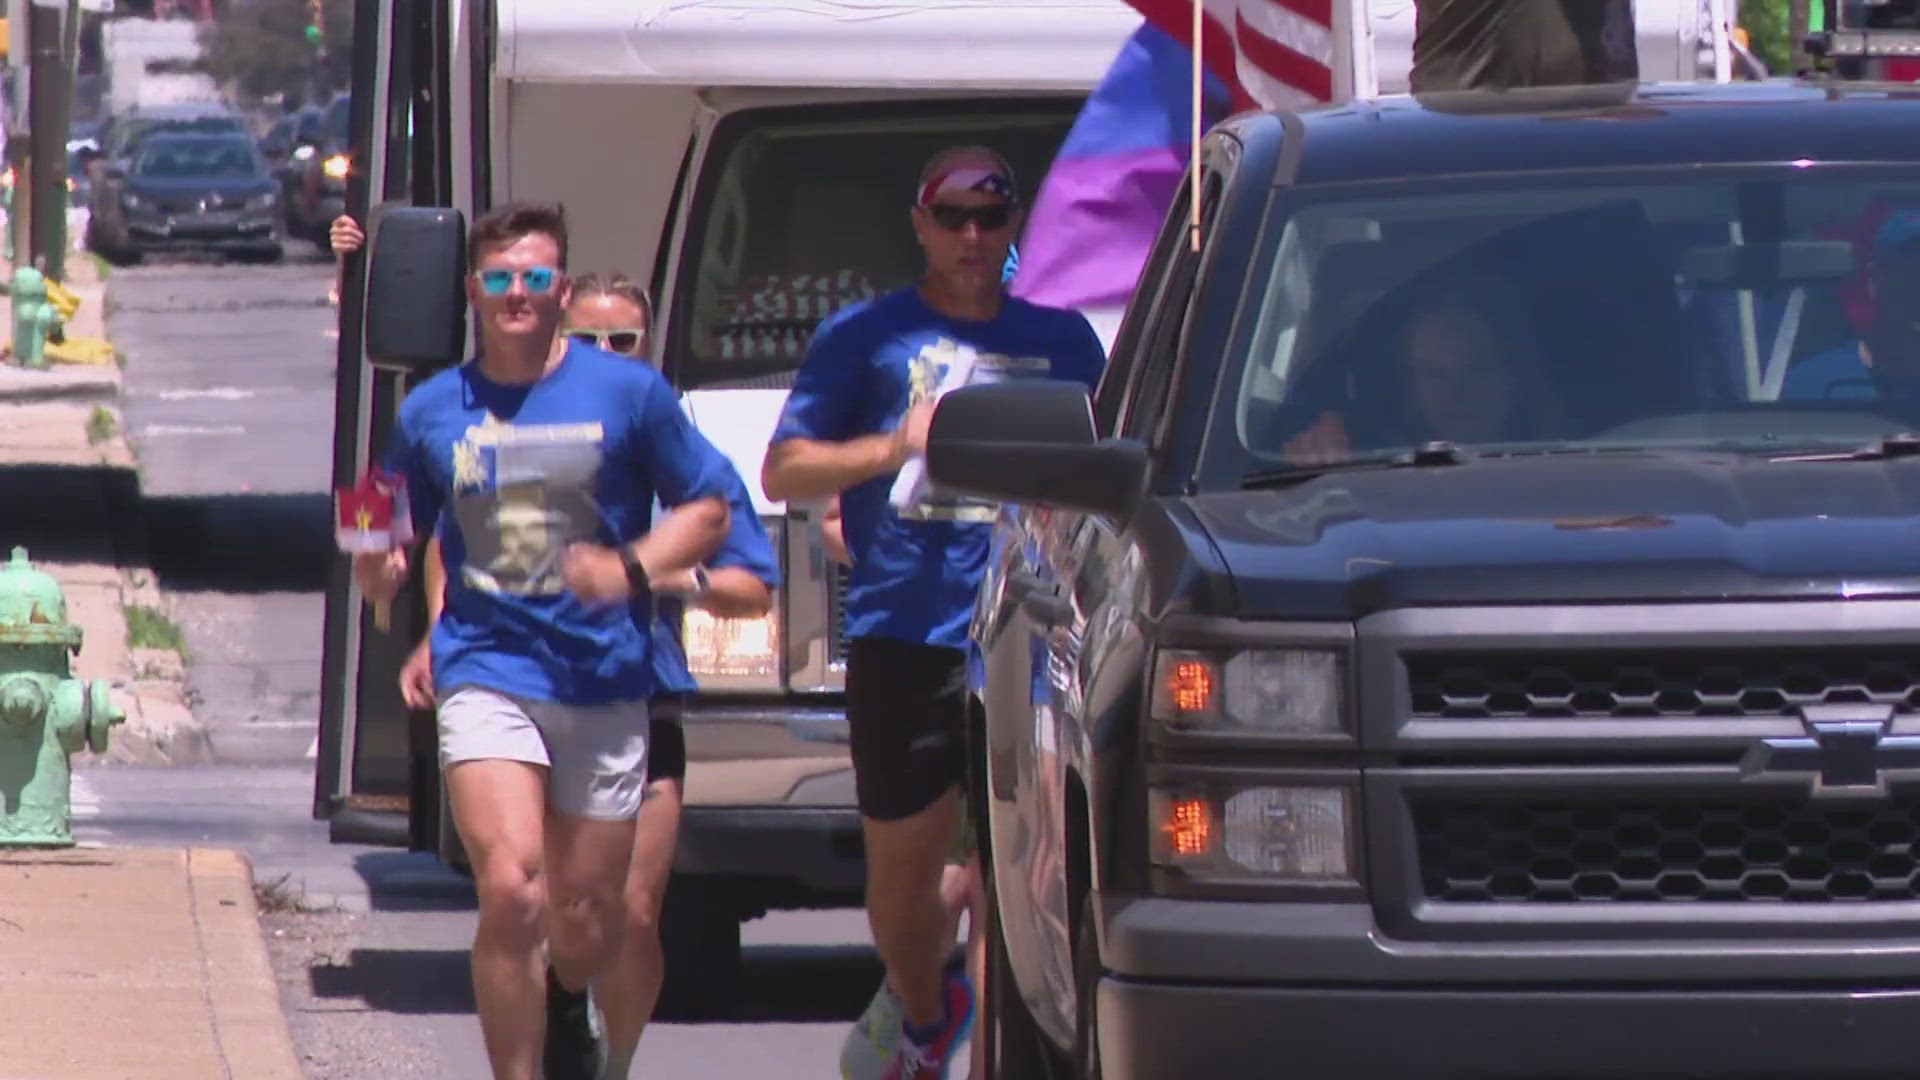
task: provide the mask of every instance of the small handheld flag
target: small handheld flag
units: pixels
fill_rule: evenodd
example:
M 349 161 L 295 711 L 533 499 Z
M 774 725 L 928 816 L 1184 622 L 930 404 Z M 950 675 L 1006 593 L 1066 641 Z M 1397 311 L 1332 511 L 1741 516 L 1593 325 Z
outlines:
M 340 551 L 350 554 L 383 554 L 410 543 L 414 535 L 404 476 L 375 468 L 369 471 L 357 485 L 335 490 L 336 545 Z M 390 603 L 375 603 L 375 627 L 384 632 L 390 628 Z

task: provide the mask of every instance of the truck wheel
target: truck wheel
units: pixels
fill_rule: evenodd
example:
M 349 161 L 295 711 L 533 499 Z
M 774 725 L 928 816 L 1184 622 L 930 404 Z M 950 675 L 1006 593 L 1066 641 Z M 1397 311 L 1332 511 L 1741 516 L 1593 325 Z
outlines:
M 1095 1002 L 1101 971 L 1092 898 L 1090 894 L 1082 903 L 1074 948 L 1076 994 L 1078 1016 L 1076 1025 L 1075 1066 L 1071 1074 L 1077 1080 L 1101 1080 L 1103 1073 L 1100 1057 L 1097 1012 Z
M 724 887 L 710 880 L 674 875 L 664 897 L 660 928 L 665 965 L 664 983 L 655 1013 L 662 1018 L 684 1020 L 709 1019 L 728 1015 L 739 999 L 743 972 L 740 919 L 736 905 Z
M 1017 987 L 1001 927 L 997 901 L 989 887 L 986 907 L 987 961 L 984 1013 L 975 1052 L 986 1055 L 986 1076 L 994 1080 L 1051 1080 L 1056 1074 L 1050 1064 L 1046 1039 L 1036 1024 Z

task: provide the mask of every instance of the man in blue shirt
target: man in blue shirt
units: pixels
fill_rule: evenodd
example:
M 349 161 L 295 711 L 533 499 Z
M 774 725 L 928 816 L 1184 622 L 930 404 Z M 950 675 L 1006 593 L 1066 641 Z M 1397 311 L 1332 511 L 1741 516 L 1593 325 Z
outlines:
M 984 147 L 959 147 L 936 154 L 923 171 L 909 215 L 927 264 L 920 284 L 846 309 L 825 320 L 815 335 L 775 430 L 761 479 L 770 499 L 814 501 L 838 494 L 851 565 L 846 603 L 848 724 L 868 870 L 867 903 L 877 946 L 906 1016 L 885 1080 L 931 1080 L 940 1075 L 971 1024 L 974 997 L 964 973 L 945 964 L 947 915 L 939 886 L 961 822 L 961 788 L 966 766 L 967 636 L 995 508 L 963 500 L 918 497 L 897 510 L 889 496 L 902 466 L 923 452 L 936 390 L 954 361 L 970 361 L 974 377 L 1049 376 L 1096 384 L 1106 357 L 1093 328 L 1078 313 L 1042 307 L 1007 295 L 1000 279 L 1020 218 L 1012 170 L 1000 154 Z
M 585 992 L 618 951 L 625 916 L 623 894 L 643 785 L 652 661 L 651 637 L 627 606 L 647 594 L 647 583 L 693 568 L 717 549 L 728 534 L 727 461 L 694 429 L 658 372 L 558 334 L 570 286 L 565 274 L 567 232 L 561 209 L 509 203 L 478 218 L 470 231 L 468 296 L 482 328 L 479 356 L 429 377 L 404 400 L 387 466 L 406 479 L 413 521 L 434 524 L 448 572 L 443 607 L 432 631 L 431 653 L 445 784 L 457 829 L 472 862 L 481 909 L 472 954 L 478 1010 L 495 1077 L 531 1080 L 555 1057 L 572 1060 L 575 1075 L 597 1076 L 605 1053 L 587 1024 Z M 355 577 L 369 601 L 390 602 L 407 574 L 405 552 L 355 556 Z M 670 511 L 653 521 L 655 500 Z M 542 944 L 548 955 L 543 1001 Z
M 1783 401 L 1872 401 L 1890 397 L 1912 398 L 1920 394 L 1920 212 L 1900 211 L 1890 215 L 1875 233 L 1870 274 L 1874 315 L 1857 342 L 1800 359 L 1789 368 L 1779 398 Z

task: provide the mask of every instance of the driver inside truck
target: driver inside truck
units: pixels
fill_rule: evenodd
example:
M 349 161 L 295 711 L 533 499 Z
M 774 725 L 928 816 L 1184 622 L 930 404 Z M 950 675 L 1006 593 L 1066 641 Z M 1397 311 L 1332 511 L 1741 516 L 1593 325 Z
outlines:
M 1353 371 L 1360 384 L 1350 405 L 1328 409 L 1284 443 L 1283 455 L 1290 463 L 1306 465 L 1348 461 L 1358 449 L 1417 446 L 1434 440 L 1466 445 L 1564 436 L 1565 426 L 1540 369 L 1542 352 L 1527 318 L 1525 304 L 1504 280 L 1482 271 L 1465 275 L 1436 275 L 1416 288 L 1402 309 L 1407 312 L 1388 341 L 1391 361 L 1377 387 L 1366 388 L 1367 372 Z M 1339 357 L 1349 350 L 1343 347 L 1317 360 L 1353 366 Z

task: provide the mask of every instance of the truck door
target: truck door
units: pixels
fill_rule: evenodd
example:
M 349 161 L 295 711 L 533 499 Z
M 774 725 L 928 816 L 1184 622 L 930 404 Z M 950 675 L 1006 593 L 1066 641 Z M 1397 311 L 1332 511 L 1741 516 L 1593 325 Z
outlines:
M 379 631 L 353 583 L 347 558 L 337 557 L 328 570 L 319 733 L 316 748 L 314 816 L 329 820 L 332 840 L 438 850 L 443 840 L 433 717 L 411 713 L 398 695 L 397 672 L 424 625 L 424 609 L 417 576 L 410 590 L 395 602 L 390 630 Z M 355 8 L 347 212 L 364 225 L 376 225 L 380 207 L 388 205 L 452 205 L 454 99 L 468 97 L 452 80 L 452 44 L 484 28 L 481 3 L 464 6 L 471 23 L 457 29 L 450 21 L 461 8 L 422 0 L 359 0 Z M 414 380 L 368 366 L 363 347 L 366 250 L 347 259 L 341 284 L 333 469 L 335 486 L 354 484 L 385 449 L 400 403 Z

